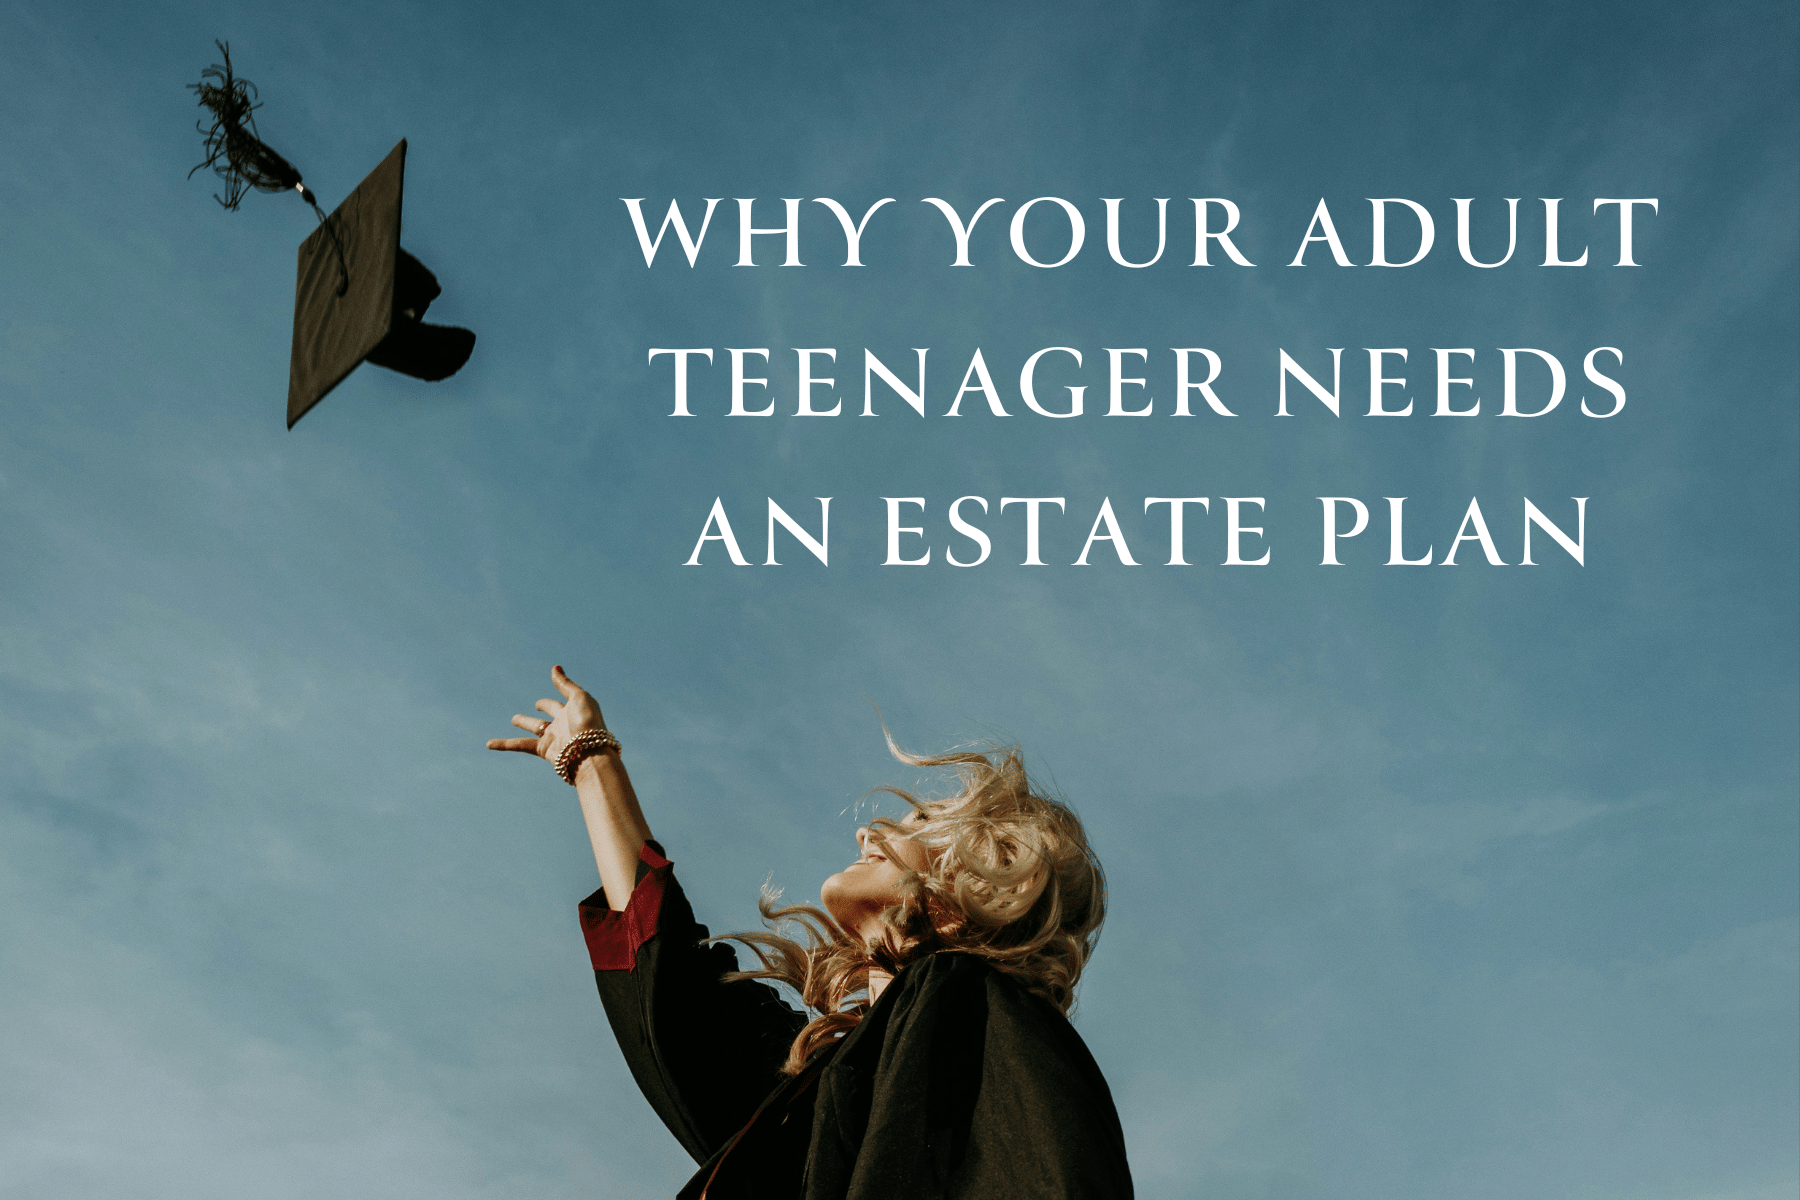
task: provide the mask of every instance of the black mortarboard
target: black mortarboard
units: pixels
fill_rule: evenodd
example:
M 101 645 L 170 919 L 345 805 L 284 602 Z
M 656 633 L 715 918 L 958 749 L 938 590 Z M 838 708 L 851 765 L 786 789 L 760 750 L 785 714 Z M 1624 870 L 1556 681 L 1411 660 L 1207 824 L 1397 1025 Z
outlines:
M 426 324 L 420 318 L 442 290 L 432 272 L 399 245 L 407 143 L 403 139 L 328 218 L 291 164 L 259 139 L 254 119 L 256 88 L 232 73 L 228 46 L 218 44 L 226 61 L 205 71 L 192 89 L 215 119 L 206 133 L 207 159 L 193 169 L 209 167 L 225 181 L 228 195 L 214 198 L 233 211 L 250 189 L 271 192 L 297 191 L 319 217 L 319 227 L 300 245 L 286 424 L 290 428 L 364 360 L 429 382 L 447 378 L 465 365 L 477 336 L 465 328 Z
M 407 143 L 403 139 L 299 248 L 287 419 L 290 428 L 364 360 L 423 380 L 438 381 L 455 373 L 469 358 L 477 336 L 465 328 L 427 324 L 420 318 L 442 290 L 432 272 L 399 245 Z

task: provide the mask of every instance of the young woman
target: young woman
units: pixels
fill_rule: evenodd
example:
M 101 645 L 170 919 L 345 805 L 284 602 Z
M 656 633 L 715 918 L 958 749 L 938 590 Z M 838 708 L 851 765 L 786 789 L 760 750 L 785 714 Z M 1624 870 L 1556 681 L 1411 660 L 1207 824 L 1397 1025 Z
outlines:
M 1104 877 L 1068 807 L 1032 792 L 1016 751 L 899 757 L 913 765 L 953 767 L 962 781 L 954 795 L 926 801 L 895 791 L 912 809 L 903 821 L 877 820 L 857 831 L 858 859 L 824 882 L 818 907 L 762 908 L 766 918 L 798 923 L 805 942 L 768 932 L 733 935 L 757 955 L 758 969 L 740 972 L 734 951 L 700 926 L 650 830 L 596 701 L 556 667 L 551 678 L 564 699 L 537 701 L 542 717 L 515 715 L 511 722 L 533 736 L 489 740 L 488 748 L 536 753 L 577 789 L 603 886 L 579 906 L 600 995 L 622 1050 L 645 1097 L 700 1166 L 680 1200 L 918 1200 L 929 1197 L 1113 1200 L 1132 1196 L 1122 1133 L 1106 1082 L 1066 1016 L 1104 915 Z M 795 1012 L 763 979 L 789 984 L 814 1016 Z

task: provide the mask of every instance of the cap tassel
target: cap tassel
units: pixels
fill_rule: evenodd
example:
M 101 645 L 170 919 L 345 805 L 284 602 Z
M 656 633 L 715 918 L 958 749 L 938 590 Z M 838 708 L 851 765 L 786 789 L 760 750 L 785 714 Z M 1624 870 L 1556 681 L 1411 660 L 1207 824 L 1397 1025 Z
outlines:
M 187 86 L 198 93 L 198 103 L 215 116 L 211 129 L 204 129 L 207 157 L 190 171 L 188 176 L 203 168 L 211 168 L 227 185 L 227 195 L 213 197 L 228 211 L 236 211 L 250 189 L 279 194 L 293 189 L 312 207 L 320 224 L 325 226 L 336 251 L 340 273 L 338 295 L 344 295 L 349 284 L 343 248 L 312 191 L 304 186 L 301 174 L 286 159 L 260 139 L 252 114 L 261 106 L 253 82 L 233 76 L 227 42 L 215 41 L 225 60 L 203 71 L 201 81 Z

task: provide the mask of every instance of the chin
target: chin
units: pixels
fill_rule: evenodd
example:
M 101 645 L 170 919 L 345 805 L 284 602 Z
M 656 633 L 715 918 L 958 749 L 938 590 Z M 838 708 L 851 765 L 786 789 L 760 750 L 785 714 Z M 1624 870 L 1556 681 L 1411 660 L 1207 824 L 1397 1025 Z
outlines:
M 849 882 L 841 872 L 827 878 L 822 885 L 820 891 L 820 904 L 842 926 L 853 909 L 854 904 L 847 904 L 845 893 L 848 889 Z

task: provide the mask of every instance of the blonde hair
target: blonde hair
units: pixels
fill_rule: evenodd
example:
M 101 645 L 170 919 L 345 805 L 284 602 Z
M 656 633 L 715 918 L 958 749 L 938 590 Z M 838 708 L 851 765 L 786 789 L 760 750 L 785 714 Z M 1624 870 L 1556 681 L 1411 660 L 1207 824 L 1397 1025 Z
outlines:
M 767 979 L 792 986 L 815 1017 L 797 1035 L 783 1070 L 797 1073 L 812 1053 L 854 1027 L 869 1008 L 868 976 L 871 966 L 891 972 L 938 950 L 978 955 L 1066 1013 L 1074 1004 L 1076 983 L 1096 944 L 1105 911 L 1105 878 L 1078 818 L 1066 804 L 1034 790 L 1018 750 L 1004 745 L 924 757 L 903 751 L 888 737 L 893 756 L 915 767 L 954 767 L 961 787 L 943 798 L 921 799 L 898 788 L 880 788 L 907 801 L 914 813 L 913 824 L 878 817 L 869 823 L 871 836 L 907 839 L 927 849 L 930 863 L 924 872 L 907 872 L 900 886 L 901 901 L 880 914 L 879 931 L 864 942 L 815 905 L 779 906 L 779 893 L 766 888 L 758 904 L 768 930 L 723 936 L 748 947 L 760 961 L 759 969 L 734 973 L 732 979 Z M 796 927 L 804 941 L 784 935 L 784 927 Z

